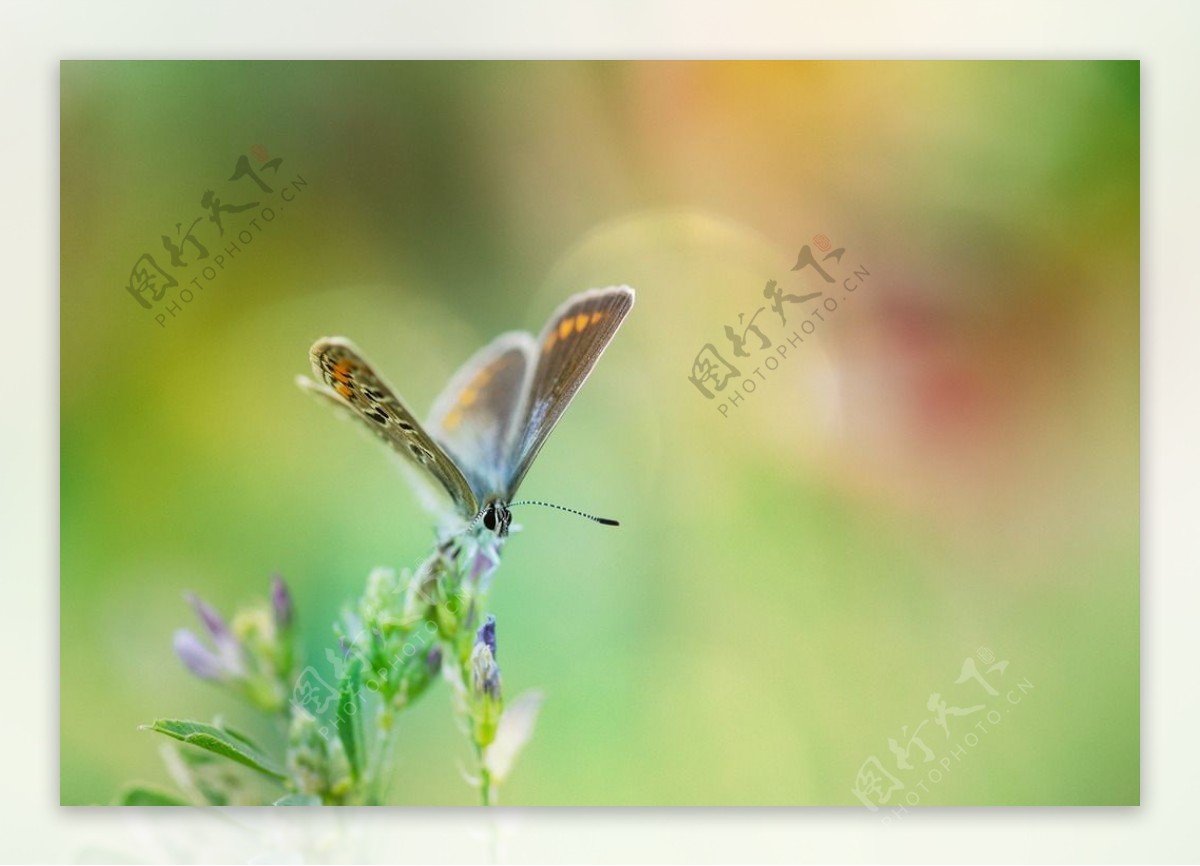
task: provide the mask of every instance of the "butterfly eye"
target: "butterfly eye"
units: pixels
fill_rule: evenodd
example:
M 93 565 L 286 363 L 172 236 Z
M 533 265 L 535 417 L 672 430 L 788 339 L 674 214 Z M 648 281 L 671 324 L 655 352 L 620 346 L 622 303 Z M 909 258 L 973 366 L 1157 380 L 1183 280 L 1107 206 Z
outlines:
M 483 525 L 490 531 L 495 531 L 497 527 L 497 515 L 494 506 L 489 505 L 485 511 L 483 518 Z

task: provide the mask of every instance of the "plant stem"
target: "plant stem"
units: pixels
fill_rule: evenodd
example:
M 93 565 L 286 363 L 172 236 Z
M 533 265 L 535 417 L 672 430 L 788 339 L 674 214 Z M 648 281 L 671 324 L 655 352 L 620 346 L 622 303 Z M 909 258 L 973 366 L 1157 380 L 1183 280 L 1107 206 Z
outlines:
M 385 701 L 378 710 L 376 748 L 372 767 L 370 768 L 366 786 L 366 795 L 369 805 L 383 805 L 386 781 L 384 774 L 389 769 L 392 746 L 395 740 L 395 715 L 389 701 Z
M 483 749 L 481 748 L 477 750 L 479 756 L 480 768 L 480 786 L 482 805 L 486 807 L 494 805 L 494 794 L 491 775 L 485 763 Z

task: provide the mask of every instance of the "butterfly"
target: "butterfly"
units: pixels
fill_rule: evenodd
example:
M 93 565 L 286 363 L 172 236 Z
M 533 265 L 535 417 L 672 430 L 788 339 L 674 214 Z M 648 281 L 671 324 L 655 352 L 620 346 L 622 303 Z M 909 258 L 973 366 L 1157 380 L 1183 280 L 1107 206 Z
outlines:
M 424 426 L 351 342 L 341 337 L 320 338 L 308 353 L 316 382 L 299 376 L 298 383 L 364 423 L 381 439 L 444 490 L 459 516 L 473 525 L 478 522 L 501 538 L 507 536 L 512 518 L 510 507 L 514 504 L 513 497 L 541 448 L 634 304 L 634 290 L 624 285 L 580 292 L 567 299 L 553 313 L 537 338 L 525 331 L 505 332 L 481 349 L 461 367 L 435 401 Z M 612 526 L 617 522 L 564 509 Z

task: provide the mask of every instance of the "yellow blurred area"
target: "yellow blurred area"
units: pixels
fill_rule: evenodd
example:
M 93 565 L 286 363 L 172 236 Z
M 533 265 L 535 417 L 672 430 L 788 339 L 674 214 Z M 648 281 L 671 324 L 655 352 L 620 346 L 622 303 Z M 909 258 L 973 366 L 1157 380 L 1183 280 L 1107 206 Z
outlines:
M 194 624 L 181 595 L 192 589 L 225 611 L 265 595 L 272 572 L 293 586 L 310 662 L 322 663 L 336 615 L 376 566 L 413 567 L 429 549 L 432 523 L 380 448 L 294 387 L 316 337 L 343 334 L 360 346 L 420 415 L 464 358 L 501 331 L 539 326 L 563 297 L 590 286 L 634 285 L 638 304 L 526 478 L 520 494 L 621 519 L 614 531 L 551 510 L 523 509 L 492 592 L 506 690 L 540 687 L 548 695 L 538 729 L 503 794 L 505 804 L 859 805 L 852 787 L 873 757 L 911 792 L 932 764 L 914 747 L 906 771 L 894 759 L 916 730 L 940 758 L 973 729 L 979 741 L 919 795 L 922 805 L 1129 804 L 1139 801 L 1138 621 L 1139 75 L 1137 63 L 1063 62 L 387 62 L 86 62 L 62 63 L 61 268 L 61 802 L 107 803 L 126 780 L 167 781 L 154 738 L 136 727 L 157 717 L 228 718 L 272 740 L 233 699 L 190 677 L 170 651 L 173 630 Z M 399 802 L 432 805 L 473 802 L 457 768 L 469 759 L 442 686 L 404 716 L 394 793 Z M 168 265 L 162 235 L 179 242 L 197 216 L 195 235 L 225 262 L 210 281 L 184 244 L 181 289 L 198 277 L 191 302 L 144 309 L 125 287 L 143 252 Z M 846 251 L 830 270 L 868 272 L 855 292 L 791 268 L 819 234 Z M 272 189 L 273 219 L 226 212 L 221 234 L 200 202 L 209 190 L 231 206 L 268 195 L 234 173 L 243 155 Z M 799 332 L 809 307 L 784 304 L 785 324 L 763 293 L 768 280 L 837 301 L 810 334 Z M 710 401 L 688 379 L 706 343 L 741 372 Z M 751 333 L 743 360 L 725 337 L 757 312 L 768 348 Z M 972 657 L 998 695 L 959 677 Z M 974 715 L 934 717 L 931 694 Z M 987 656 L 1009 664 L 988 675 Z

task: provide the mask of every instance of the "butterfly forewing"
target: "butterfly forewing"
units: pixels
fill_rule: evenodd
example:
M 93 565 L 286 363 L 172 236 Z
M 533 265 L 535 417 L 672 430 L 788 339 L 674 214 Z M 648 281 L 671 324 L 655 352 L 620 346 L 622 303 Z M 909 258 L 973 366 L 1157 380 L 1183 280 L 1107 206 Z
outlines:
M 506 500 L 511 500 L 545 440 L 583 383 L 633 305 L 634 294 L 632 289 L 623 286 L 591 290 L 574 295 L 558 308 L 548 321 L 537 341 L 538 361 L 528 384 L 520 421 L 510 444 L 507 479 L 504 492 Z
M 307 387 L 348 410 L 401 455 L 425 471 L 445 489 L 460 515 L 470 518 L 476 514 L 479 503 L 468 481 L 443 449 L 425 430 L 393 391 L 378 375 L 352 344 L 337 337 L 318 340 L 309 351 L 313 371 L 324 387 L 308 383 Z
M 427 426 L 429 433 L 442 444 L 465 473 L 477 498 L 482 503 L 489 495 L 500 492 L 505 481 L 506 459 L 515 419 L 520 409 L 525 383 L 536 355 L 533 337 L 526 332 L 515 331 L 502 334 L 474 355 L 460 368 L 434 403 Z

